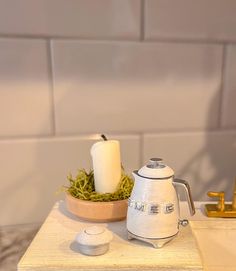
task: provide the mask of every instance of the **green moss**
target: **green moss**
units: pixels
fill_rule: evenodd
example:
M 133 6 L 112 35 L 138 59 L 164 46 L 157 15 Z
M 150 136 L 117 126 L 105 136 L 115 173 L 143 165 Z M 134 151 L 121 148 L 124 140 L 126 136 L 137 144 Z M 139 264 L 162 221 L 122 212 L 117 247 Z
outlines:
M 74 197 L 79 199 L 93 201 L 113 201 L 126 199 L 130 196 L 133 186 L 133 181 L 131 177 L 127 175 L 123 172 L 121 176 L 121 178 L 117 191 L 113 193 L 109 193 L 101 194 L 96 192 L 95 190 L 94 179 L 94 174 L 91 170 L 88 174 L 83 168 L 81 171 L 80 169 L 74 179 L 71 174 L 67 177 L 68 181 L 69 181 L 70 185 L 69 187 L 65 187 L 67 192 L 70 194 Z

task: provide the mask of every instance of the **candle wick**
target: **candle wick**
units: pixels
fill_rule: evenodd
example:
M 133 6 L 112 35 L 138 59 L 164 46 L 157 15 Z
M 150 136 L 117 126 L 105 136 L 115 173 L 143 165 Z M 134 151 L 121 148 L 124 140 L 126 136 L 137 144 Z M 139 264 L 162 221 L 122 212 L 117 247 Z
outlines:
M 108 140 L 106 136 L 103 134 L 101 136 L 105 142 L 106 141 Z

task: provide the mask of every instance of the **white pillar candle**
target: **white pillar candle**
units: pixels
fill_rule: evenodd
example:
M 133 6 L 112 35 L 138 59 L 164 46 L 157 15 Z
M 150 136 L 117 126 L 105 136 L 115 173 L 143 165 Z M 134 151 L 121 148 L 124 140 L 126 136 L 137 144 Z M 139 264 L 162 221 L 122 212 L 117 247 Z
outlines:
M 91 153 L 93 162 L 94 177 L 95 183 L 95 191 L 99 193 L 111 193 L 115 192 L 118 187 L 121 177 L 121 167 L 120 150 L 120 146 L 119 141 L 113 140 L 104 141 L 98 142 L 93 145 L 91 149 Z

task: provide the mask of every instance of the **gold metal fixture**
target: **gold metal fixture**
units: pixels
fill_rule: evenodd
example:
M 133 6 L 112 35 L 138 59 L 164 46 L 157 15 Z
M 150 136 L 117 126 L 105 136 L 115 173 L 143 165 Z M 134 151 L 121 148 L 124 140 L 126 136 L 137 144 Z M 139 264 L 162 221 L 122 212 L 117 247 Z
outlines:
M 206 204 L 205 207 L 206 212 L 207 216 L 211 217 L 215 217 L 236 218 L 236 179 L 234 187 L 232 204 L 226 203 L 225 202 L 225 194 L 223 191 L 219 192 L 215 192 L 209 191 L 207 194 L 208 196 L 213 198 L 215 197 L 219 198 L 219 200 L 217 204 Z

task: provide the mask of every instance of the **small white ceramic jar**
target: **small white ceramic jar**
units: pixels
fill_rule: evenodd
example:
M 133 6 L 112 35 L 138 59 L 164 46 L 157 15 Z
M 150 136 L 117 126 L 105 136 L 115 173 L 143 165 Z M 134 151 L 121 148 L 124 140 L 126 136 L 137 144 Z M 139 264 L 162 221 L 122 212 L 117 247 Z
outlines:
M 110 241 L 112 240 L 113 236 L 111 232 L 105 228 L 104 227 L 96 226 L 92 226 L 82 230 L 76 237 L 76 241 L 78 244 L 80 252 L 86 255 L 97 256 L 97 255 L 101 255 L 107 252 L 109 248 Z

